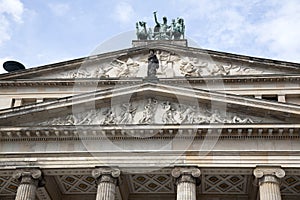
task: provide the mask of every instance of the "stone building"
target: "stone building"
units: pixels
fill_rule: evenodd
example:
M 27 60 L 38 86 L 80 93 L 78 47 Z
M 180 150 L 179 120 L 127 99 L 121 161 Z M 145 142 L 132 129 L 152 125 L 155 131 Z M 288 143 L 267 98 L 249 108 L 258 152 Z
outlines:
M 185 39 L 160 41 L 133 41 L 132 48 L 62 62 L 0 75 L 0 200 L 12 199 L 65 200 L 137 200 L 142 199 L 217 200 L 295 200 L 300 198 L 300 143 L 299 139 L 300 99 L 300 64 L 188 47 Z M 154 52 L 160 64 L 154 77 L 147 77 L 149 50 Z

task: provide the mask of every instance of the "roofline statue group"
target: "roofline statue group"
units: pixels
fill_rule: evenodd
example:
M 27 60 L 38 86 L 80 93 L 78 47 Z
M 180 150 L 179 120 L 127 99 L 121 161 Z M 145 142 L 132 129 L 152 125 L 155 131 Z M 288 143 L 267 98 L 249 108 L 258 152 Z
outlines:
M 163 22 L 159 23 L 157 19 L 156 11 L 152 14 L 154 14 L 154 19 L 156 24 L 153 29 L 149 27 L 147 30 L 146 22 L 142 21 L 137 22 L 136 25 L 136 31 L 137 39 L 140 40 L 175 40 L 184 39 L 184 37 L 185 27 L 183 18 L 172 19 L 172 21 L 171 25 L 167 25 L 167 17 L 163 17 Z

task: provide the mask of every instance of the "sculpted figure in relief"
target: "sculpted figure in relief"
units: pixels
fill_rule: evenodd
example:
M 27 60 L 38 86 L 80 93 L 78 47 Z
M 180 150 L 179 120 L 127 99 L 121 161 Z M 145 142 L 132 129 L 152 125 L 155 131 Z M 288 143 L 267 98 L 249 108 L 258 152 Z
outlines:
M 252 119 L 248 118 L 246 118 L 242 119 L 242 118 L 238 116 L 234 116 L 232 119 L 231 123 L 254 123 L 254 121 Z
M 135 62 L 130 58 L 128 58 L 127 61 L 123 61 L 118 59 L 115 59 L 111 64 L 115 67 L 117 72 L 116 75 L 118 77 L 135 77 L 137 73 L 139 64 Z
M 255 69 L 251 69 L 251 68 L 238 65 L 234 65 L 231 63 L 227 64 L 221 63 L 217 63 L 219 64 L 215 64 L 213 69 L 211 71 L 211 75 L 236 75 L 253 74 L 261 74 L 264 72 Z
M 107 78 L 110 76 L 106 73 L 108 72 L 113 68 L 111 67 L 110 67 L 106 69 L 102 66 L 99 66 L 94 72 L 94 73 L 93 77 L 98 78 Z
M 196 110 L 195 106 L 184 106 L 184 109 L 180 114 L 181 123 L 185 123 L 192 124 L 196 122 Z
M 213 110 L 213 111 L 208 119 L 209 123 L 226 123 L 227 121 L 226 119 L 222 118 L 218 110 Z
M 137 121 L 141 124 L 151 124 L 155 123 L 155 113 L 158 105 L 161 105 L 162 111 L 161 119 L 163 123 L 170 124 L 191 124 L 214 123 L 254 123 L 254 120 L 248 117 L 242 117 L 234 113 L 227 117 L 222 115 L 219 110 L 215 109 L 213 111 L 203 110 L 207 108 L 202 108 L 200 112 L 195 106 L 185 105 L 187 104 L 181 105 L 167 101 L 159 101 L 149 97 L 145 103 L 143 112 L 141 118 Z M 118 118 L 115 112 L 110 108 L 104 110 L 100 109 L 96 110 L 89 110 L 89 111 L 76 114 L 71 114 L 61 117 L 56 118 L 40 123 L 40 125 L 87 125 L 94 124 L 113 125 L 118 123 L 125 124 L 133 123 L 134 119 L 137 109 L 138 108 L 131 103 L 127 103 L 120 105 L 122 111 Z
M 133 122 L 133 119 L 136 112 L 136 108 L 130 103 L 125 103 L 127 104 L 123 104 L 121 107 L 123 111 L 122 115 L 120 116 L 122 117 L 120 121 L 119 122 L 119 123 L 124 124 L 128 124 Z
M 164 114 L 163 112 L 162 119 L 163 123 L 170 124 L 172 124 L 177 123 L 177 122 L 174 117 L 174 116 L 176 109 L 171 104 L 169 101 L 167 101 L 163 103 L 162 106 L 164 110 Z
M 154 115 L 155 107 L 157 103 L 157 100 L 149 98 L 148 101 L 149 102 L 145 105 L 142 118 L 139 121 L 139 123 L 144 124 L 152 124 L 154 121 Z
M 112 109 L 107 109 L 107 110 L 102 113 L 105 115 L 103 122 L 102 123 L 102 124 L 107 125 L 117 124 L 116 123 L 116 116 L 114 112 L 113 113 Z
M 95 112 L 92 110 L 90 110 L 90 111 L 74 115 L 73 114 L 74 125 L 87 125 L 91 124 L 93 120 L 95 117 Z
M 182 60 L 181 63 L 180 69 L 182 74 L 187 77 L 197 76 L 201 76 L 203 71 L 203 68 L 207 68 L 208 67 L 208 63 L 204 62 L 200 63 L 199 62 L 198 58 L 186 58 Z
M 87 70 L 80 69 L 76 71 L 74 71 L 68 72 L 65 76 L 68 78 L 87 78 L 91 76 L 91 73 L 86 71 Z

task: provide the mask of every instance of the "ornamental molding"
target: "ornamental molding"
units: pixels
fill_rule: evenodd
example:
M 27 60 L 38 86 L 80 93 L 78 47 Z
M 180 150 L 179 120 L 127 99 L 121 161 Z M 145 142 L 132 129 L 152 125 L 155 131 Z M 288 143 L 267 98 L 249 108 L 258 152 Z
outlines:
M 8 127 L 4 127 L 0 128 L 0 141 L 24 141 L 29 140 L 34 141 L 53 140 L 86 140 L 95 139 L 100 140 L 109 138 L 115 140 L 134 138 L 138 140 L 150 139 L 169 139 L 175 137 L 193 137 L 196 139 L 203 139 L 206 137 L 217 137 L 220 139 L 233 139 L 237 140 L 242 139 L 300 139 L 299 133 L 300 129 L 300 124 L 299 126 L 291 124 L 265 124 L 261 125 L 257 124 L 218 124 L 194 125 L 186 125 L 150 125 L 146 126 L 142 125 L 128 125 L 118 126 L 114 125 L 104 126 L 81 125 L 75 126 L 33 126 L 35 127 L 26 126 L 14 128 Z
M 224 168 L 212 169 L 205 168 L 201 169 L 202 174 L 207 175 L 252 175 L 253 171 L 253 169 L 249 168 L 248 169 L 242 168 L 238 168 L 232 169 Z
M 80 79 L 76 79 L 56 78 L 55 80 L 51 79 L 37 79 L 19 80 L 11 81 L 9 80 L 5 81 L 5 80 L 0 81 L 0 86 L 6 87 L 10 86 L 11 87 L 15 87 L 28 86 L 32 87 L 34 86 L 39 87 L 50 86 L 48 87 L 55 86 L 74 86 L 75 84 L 79 84 L 83 86 L 88 86 L 97 84 L 100 85 L 114 85 L 139 84 L 143 82 L 143 78 L 139 77 L 133 78 L 132 77 L 128 78 L 125 77 L 121 79 L 109 78 L 102 79 L 100 78 Z M 158 79 L 160 83 L 172 84 L 177 83 L 185 83 L 187 82 L 195 84 L 204 84 L 216 82 L 223 82 L 224 84 L 229 83 L 236 83 L 243 84 L 259 82 L 261 83 L 266 82 L 297 82 L 300 80 L 300 76 L 296 75 L 275 75 L 270 74 L 266 75 L 254 75 L 232 76 L 210 77 L 177 77 L 173 79 L 165 78 L 160 78 Z

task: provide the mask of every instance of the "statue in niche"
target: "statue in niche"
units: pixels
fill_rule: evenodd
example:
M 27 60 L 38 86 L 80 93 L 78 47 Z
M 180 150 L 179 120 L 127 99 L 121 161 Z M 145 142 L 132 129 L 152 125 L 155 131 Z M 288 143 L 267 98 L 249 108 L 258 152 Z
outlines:
M 144 124 L 150 124 L 154 122 L 154 115 L 155 107 L 157 103 L 157 100 L 149 98 L 148 101 L 149 102 L 145 105 L 142 118 L 139 121 L 139 123 Z
M 128 124 L 133 122 L 133 119 L 136 112 L 136 108 L 130 103 L 125 103 L 127 104 L 123 104 L 121 107 L 123 111 L 123 113 L 121 117 L 122 117 L 120 121 L 118 122 L 121 124 Z
M 113 113 L 112 109 L 107 109 L 107 110 L 103 112 L 104 117 L 105 116 L 103 121 L 102 124 L 107 125 L 117 124 L 116 123 L 116 116 L 114 112 Z
M 170 124 L 172 124 L 177 123 L 177 122 L 174 117 L 174 114 L 176 110 L 171 104 L 169 101 L 165 101 L 167 102 L 164 102 L 162 106 L 164 110 L 164 112 L 162 116 L 162 119 L 163 123 Z
M 150 53 L 148 59 L 148 65 L 147 76 L 151 78 L 156 78 L 157 69 L 159 68 L 159 61 L 155 53 L 154 54 L 154 50 L 150 50 Z

